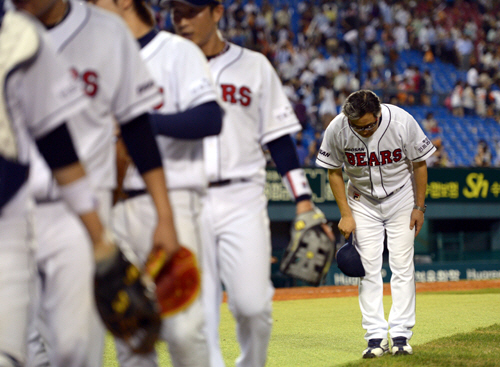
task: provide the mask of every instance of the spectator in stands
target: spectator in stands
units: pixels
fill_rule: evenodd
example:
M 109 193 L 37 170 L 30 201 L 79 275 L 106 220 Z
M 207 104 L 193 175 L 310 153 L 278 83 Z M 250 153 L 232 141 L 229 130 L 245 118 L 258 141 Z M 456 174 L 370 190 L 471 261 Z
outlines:
M 423 49 L 424 53 L 423 58 L 423 62 L 426 63 L 433 63 L 435 62 L 435 58 L 433 53 L 431 49 L 427 44 Z
M 319 98 L 320 102 L 318 112 L 319 119 L 322 127 L 326 128 L 331 120 L 337 115 L 337 106 L 335 100 L 334 93 L 333 89 L 331 85 L 327 85 L 320 88 L 319 93 Z
M 309 85 L 313 85 L 315 84 L 316 76 L 309 65 L 301 72 L 299 79 L 300 83 Z
M 389 103 L 397 105 L 399 103 L 398 98 L 398 87 L 399 81 L 398 83 L 397 75 L 393 73 L 390 77 L 388 82 L 386 83 L 386 87 L 384 91 L 384 96 L 383 100 L 385 103 Z
M 285 2 L 281 7 L 275 14 L 274 17 L 276 25 L 278 28 L 282 27 L 286 28 L 290 28 L 291 24 L 291 11 L 289 8 L 288 4 Z
M 384 53 L 383 53 L 381 45 L 377 43 L 372 48 L 368 53 L 368 54 L 370 58 L 370 67 L 373 69 L 377 69 L 382 70 L 386 65 L 386 59 Z
M 371 68 L 369 71 L 368 77 L 366 79 L 363 84 L 363 89 L 367 89 L 375 91 L 382 90 L 385 86 L 384 80 L 382 76 L 380 75 L 379 70 L 375 68 Z
M 476 114 L 484 118 L 487 114 L 487 108 L 488 90 L 481 84 L 475 91 L 475 110 Z
M 342 41 L 343 41 L 343 43 L 344 51 L 348 54 L 356 54 L 357 52 L 357 46 L 358 42 L 359 32 L 356 28 L 354 28 L 344 33 Z
M 452 166 L 451 162 L 449 161 L 448 156 L 444 148 L 444 145 L 441 138 L 437 138 L 432 140 L 432 141 L 434 145 L 437 149 L 433 154 L 433 155 L 426 160 L 427 166 L 430 167 L 448 167 Z
M 315 83 L 315 87 L 318 91 L 322 87 L 326 85 L 327 80 L 328 68 L 328 62 L 323 53 L 318 51 L 313 58 L 309 64 L 310 68 L 316 76 Z
M 304 162 L 309 152 L 307 147 L 304 141 L 302 131 L 300 131 L 295 134 L 295 140 L 297 155 L 301 166 L 304 166 Z
M 464 112 L 462 102 L 462 97 L 464 86 L 462 81 L 457 81 L 453 90 L 450 97 L 450 105 L 452 112 L 453 115 L 458 117 L 462 117 L 464 116 Z
M 330 74 L 333 77 L 339 70 L 341 65 L 342 66 L 346 66 L 345 60 L 344 59 L 342 55 L 341 56 L 337 47 L 330 52 L 329 51 L 329 55 L 327 59 L 328 65 L 328 70 Z
M 471 86 L 474 90 L 478 87 L 479 81 L 479 68 L 476 62 L 474 61 L 473 61 L 468 71 L 467 70 L 466 78 L 467 84 Z
M 464 70 L 468 70 L 470 67 L 471 58 L 474 52 L 474 45 L 472 41 L 471 37 L 465 34 L 461 33 L 458 39 L 456 40 L 455 47 L 458 58 L 459 64 L 460 69 Z
M 485 140 L 481 139 L 478 143 L 477 150 L 477 152 L 474 158 L 474 163 L 476 167 L 490 167 L 491 165 L 491 161 L 492 157 L 488 144 Z
M 496 167 L 500 167 L 500 139 L 498 139 L 495 141 L 495 145 L 496 157 L 494 163 L 495 168 Z
M 335 76 L 333 82 L 333 87 L 336 95 L 340 95 L 344 90 L 348 89 L 349 75 L 349 74 L 348 70 L 346 66 L 342 65 L 339 69 L 338 73 Z
M 307 128 L 309 124 L 309 120 L 307 110 L 307 108 L 304 102 L 303 96 L 299 94 L 296 101 L 293 104 L 294 111 L 303 129 Z
M 465 83 L 465 87 L 462 94 L 462 104 L 464 112 L 464 116 L 470 116 L 474 115 L 475 111 L 475 96 L 474 89 L 467 83 Z
M 308 150 L 308 155 L 305 157 L 304 162 L 304 166 L 309 167 L 314 167 L 316 164 L 316 160 L 319 148 L 323 139 L 323 132 L 329 124 L 331 121 L 328 122 L 328 123 L 324 125 L 324 129 L 322 131 L 316 130 L 314 135 L 314 139 L 309 143 Z
M 425 130 L 428 134 L 437 134 L 441 132 L 441 130 L 436 119 L 435 118 L 433 112 L 428 112 L 425 118 L 422 122 L 422 124 Z
M 423 81 L 422 103 L 427 106 L 431 106 L 433 90 L 433 80 L 431 75 L 430 70 L 426 69 L 424 72 L 422 77 Z
M 397 24 L 393 29 L 393 36 L 395 40 L 395 42 L 396 48 L 399 53 L 405 50 L 409 49 L 408 37 L 408 33 L 405 26 L 401 23 L 397 23 Z

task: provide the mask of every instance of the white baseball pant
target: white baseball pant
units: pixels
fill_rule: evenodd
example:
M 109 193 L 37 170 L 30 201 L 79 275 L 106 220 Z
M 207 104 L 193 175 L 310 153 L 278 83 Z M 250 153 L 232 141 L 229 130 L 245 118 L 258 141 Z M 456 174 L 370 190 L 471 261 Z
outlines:
M 29 216 L 4 216 L 0 215 L 0 366 L 13 366 L 12 358 L 22 365 L 25 360 L 28 322 L 30 315 L 30 298 L 33 288 L 34 256 L 32 246 L 32 236 L 31 221 Z
M 219 333 L 220 309 L 222 298 L 222 281 L 227 292 L 229 308 L 236 320 L 237 326 L 237 338 L 240 345 L 241 353 L 236 362 L 236 367 L 258 367 L 266 365 L 267 350 L 272 328 L 272 298 L 275 291 L 270 278 L 272 249 L 267 204 L 263 186 L 250 182 L 240 182 L 209 189 L 202 211 L 203 287 L 202 297 L 207 317 L 207 335 L 210 349 L 211 367 L 222 367 L 224 363 L 219 342 Z
M 204 331 L 204 315 L 200 296 L 187 309 L 163 320 L 161 334 L 161 338 L 167 342 L 172 363 L 174 367 L 209 367 L 208 347 Z M 145 262 L 152 248 L 152 239 L 157 220 L 151 195 L 144 194 L 118 203 L 113 210 L 113 228 L 118 237 L 131 246 L 141 262 Z M 194 190 L 169 190 L 169 197 L 174 215 L 174 222 L 179 242 L 197 255 L 199 261 L 200 252 L 199 217 L 201 206 L 201 194 Z M 133 354 L 129 348 L 123 342 L 115 339 L 117 354 L 121 367 L 157 367 L 156 354 L 143 355 Z
M 359 301 L 362 314 L 362 326 L 366 330 L 365 339 L 388 338 L 388 328 L 391 338 L 402 336 L 410 339 L 412 335 L 412 329 L 415 323 L 415 283 L 413 258 L 415 229 L 410 230 L 410 218 L 414 203 L 414 193 L 411 180 L 405 184 L 403 188 L 383 200 L 377 200 L 361 195 L 354 195 L 356 190 L 350 184 L 348 188 L 348 200 L 356 225 L 355 236 L 356 247 L 359 251 L 366 274 L 360 281 L 359 290 Z M 388 321 L 385 320 L 383 304 L 383 280 L 381 272 L 383 260 L 384 240 L 385 232 L 387 236 L 387 245 L 389 253 L 389 263 L 392 274 L 391 281 L 392 305 Z
M 92 367 L 101 366 L 104 346 L 105 328 L 96 309 L 93 289 L 94 279 L 94 262 L 91 241 L 81 221 L 67 206 L 64 201 L 60 201 L 37 204 L 35 211 L 35 230 L 38 247 L 36 255 L 38 274 L 38 290 L 34 308 L 35 318 L 30 327 L 28 343 L 28 367 L 56 366 L 75 367 Z M 108 225 L 111 205 L 111 194 L 109 190 L 97 190 L 99 205 L 99 213 L 103 223 Z

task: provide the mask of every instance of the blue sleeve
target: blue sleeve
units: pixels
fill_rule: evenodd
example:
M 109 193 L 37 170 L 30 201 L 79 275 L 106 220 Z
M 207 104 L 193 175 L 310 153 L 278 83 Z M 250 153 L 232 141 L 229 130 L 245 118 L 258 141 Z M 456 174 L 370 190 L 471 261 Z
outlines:
M 266 144 L 268 148 L 279 173 L 283 176 L 288 172 L 294 169 L 300 168 L 298 157 L 295 145 L 290 135 L 285 135 Z
M 285 135 L 266 144 L 268 148 L 279 173 L 283 177 L 290 171 L 295 169 L 302 168 L 300 166 L 298 157 L 295 145 L 290 135 Z M 295 198 L 296 203 L 303 200 L 310 200 L 312 196 L 308 195 L 303 195 Z
M 171 114 L 163 114 L 155 113 L 151 114 L 151 123 L 154 134 L 169 136 L 173 138 L 184 139 L 200 139 L 207 136 L 216 135 L 220 133 L 222 126 L 222 121 L 223 113 L 221 108 L 215 101 L 211 101 L 179 113 Z
M 120 126 L 121 128 L 121 134 L 129 154 L 131 157 L 141 175 L 153 169 L 162 167 L 162 162 L 158 147 L 149 122 L 149 114 L 145 113 Z
M 65 122 L 43 137 L 36 140 L 36 142 L 38 149 L 46 161 L 48 165 L 52 170 L 64 167 L 71 164 L 78 162 L 78 157 L 69 131 Z

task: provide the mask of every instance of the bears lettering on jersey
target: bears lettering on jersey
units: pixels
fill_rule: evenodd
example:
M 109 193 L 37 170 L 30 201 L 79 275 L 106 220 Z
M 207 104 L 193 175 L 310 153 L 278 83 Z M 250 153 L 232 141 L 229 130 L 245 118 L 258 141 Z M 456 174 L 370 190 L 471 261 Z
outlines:
M 371 152 L 368 157 L 366 151 L 358 151 L 351 153 L 346 151 L 345 153 L 348 163 L 353 166 L 378 166 L 393 163 L 399 162 L 402 158 L 402 150 L 399 148 L 391 152 L 390 150 L 381 151 L 379 155 L 376 154 L 376 152 Z
M 244 86 L 240 87 L 230 84 L 221 84 L 220 86 L 222 90 L 222 97 L 224 101 L 233 104 L 239 104 L 243 106 L 249 106 L 252 100 L 252 92 L 249 87 Z

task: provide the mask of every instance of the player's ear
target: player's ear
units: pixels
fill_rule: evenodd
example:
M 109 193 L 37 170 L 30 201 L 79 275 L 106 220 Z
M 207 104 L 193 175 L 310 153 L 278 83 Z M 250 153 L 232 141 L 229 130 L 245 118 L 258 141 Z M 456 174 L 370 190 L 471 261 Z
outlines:
M 133 9 L 134 4 L 134 0 L 118 0 L 118 5 L 123 11 L 131 9 Z
M 213 8 L 212 9 L 212 17 L 216 24 L 217 23 L 218 23 L 222 17 L 224 13 L 224 6 L 222 5 L 218 5 Z

